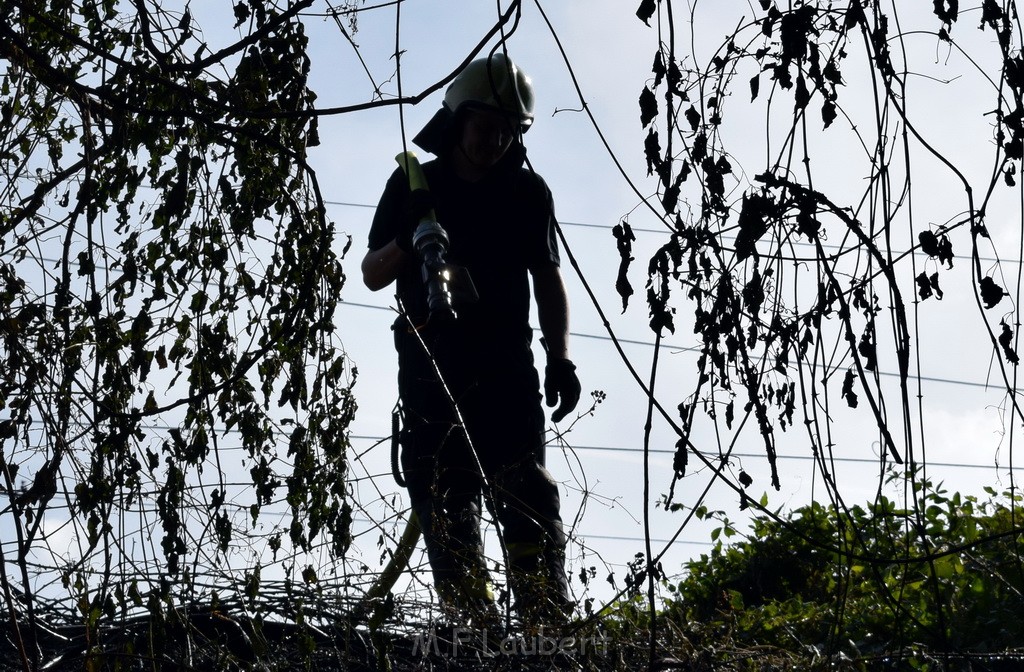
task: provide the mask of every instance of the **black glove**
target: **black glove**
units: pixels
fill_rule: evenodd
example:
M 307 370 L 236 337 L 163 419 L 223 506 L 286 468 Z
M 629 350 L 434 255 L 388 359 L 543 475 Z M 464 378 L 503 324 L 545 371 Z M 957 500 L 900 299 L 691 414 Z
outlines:
M 575 372 L 576 368 L 572 361 L 567 359 L 550 359 L 546 366 L 544 388 L 547 407 L 553 407 L 560 402 L 551 419 L 556 423 L 561 420 L 577 406 L 581 392 L 581 384 Z
M 415 254 L 412 241 L 413 235 L 420 222 L 434 207 L 434 200 L 429 191 L 418 189 L 410 193 L 406 209 L 403 228 L 399 232 L 395 239 L 399 248 L 408 254 Z

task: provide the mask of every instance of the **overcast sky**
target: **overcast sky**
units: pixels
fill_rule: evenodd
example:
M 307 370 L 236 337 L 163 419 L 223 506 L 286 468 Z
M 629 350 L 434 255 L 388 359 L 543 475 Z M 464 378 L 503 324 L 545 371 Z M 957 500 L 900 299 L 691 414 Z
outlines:
M 590 0 L 544 4 L 553 32 L 530 1 L 507 45 L 509 55 L 533 78 L 537 100 L 536 121 L 526 137 L 531 162 L 551 187 L 565 239 L 580 268 L 562 265 L 571 299 L 571 351 L 585 391 L 578 410 L 586 412 L 593 389 L 608 395 L 594 411 L 557 428 L 566 434 L 548 450 L 548 467 L 563 487 L 563 516 L 572 529 L 570 572 L 596 567 L 590 595 L 606 600 L 614 593 L 604 579 L 613 570 L 621 587 L 624 566 L 643 550 L 645 397 L 609 339 L 602 313 L 639 376 L 649 378 L 654 348 L 644 300 L 647 260 L 667 239 L 667 227 L 643 202 L 656 195 L 656 182 L 647 176 L 637 97 L 650 76 L 659 37 L 656 20 L 646 27 L 634 14 L 636 2 Z M 985 324 L 1015 323 L 1021 238 L 1021 194 L 1000 182 L 987 207 L 991 244 L 980 251 L 983 266 L 1011 295 L 995 309 L 982 312 L 975 303 L 965 227 L 951 236 L 957 258 L 951 271 L 922 255 L 908 256 L 897 267 L 900 289 L 910 308 L 914 372 L 910 409 L 915 455 L 946 488 L 979 495 L 983 486 L 1006 489 L 1013 459 L 1007 398 Z M 358 539 L 351 558 L 372 568 L 380 566 L 379 530 L 394 534 L 394 515 L 405 512 L 404 495 L 390 474 L 388 437 L 397 396 L 395 356 L 391 344 L 393 294 L 365 290 L 358 274 L 374 207 L 398 154 L 441 104 L 442 91 L 415 106 L 383 106 L 320 119 L 321 145 L 311 153 L 338 234 L 337 252 L 353 241 L 343 263 L 348 277 L 336 317 L 339 337 L 357 373 L 351 473 Z M 402 93 L 414 96 L 457 68 L 495 22 L 499 6 L 480 1 L 409 0 L 359 12 L 355 33 L 312 11 L 306 18 L 318 108 L 344 107 L 397 96 L 396 44 L 400 47 Z M 993 116 L 998 53 L 992 31 L 978 31 L 979 13 L 965 11 L 952 33 L 974 62 L 934 36 L 939 27 L 927 3 L 915 3 L 916 14 L 899 15 L 909 74 L 904 103 L 920 135 L 934 150 L 951 158 L 981 199 L 993 175 Z M 841 100 L 844 114 L 825 132 L 816 114 L 808 117 L 807 151 L 815 187 L 866 221 L 881 209 L 866 194 L 875 142 L 875 99 L 859 41 L 852 40 Z M 726 100 L 722 136 L 734 168 L 730 194 L 736 200 L 776 157 L 793 114 L 790 96 L 780 93 L 769 110 L 766 77 L 757 104 L 749 105 L 749 69 L 738 73 Z M 778 436 L 780 490 L 772 490 L 763 446 L 752 423 L 732 433 L 737 437 L 724 477 L 735 483 L 741 470 L 754 479 L 746 491 L 756 500 L 767 492 L 769 508 L 783 510 L 828 497 L 801 426 Z M 891 225 L 891 250 L 906 250 L 920 231 L 959 221 L 969 207 L 965 190 L 948 166 L 911 140 L 913 187 Z M 832 398 L 827 420 L 836 489 L 847 505 L 868 502 L 880 488 L 880 436 L 866 407 L 851 409 Z M 713 526 L 652 507 L 671 485 L 675 431 L 656 416 L 651 433 L 650 481 L 653 549 L 669 575 L 679 575 L 686 560 L 708 550 Z M 748 22 L 759 3 L 720 1 L 676 4 L 676 51 L 688 65 L 704 68 L 734 28 Z M 655 394 L 670 413 L 696 388 L 697 337 L 692 332 L 692 305 L 679 299 L 676 333 L 664 335 Z M 738 522 L 746 520 L 735 492 L 692 459 L 686 476 L 675 488 L 675 502 L 690 508 L 702 503 Z M 637 293 L 624 314 L 614 288 L 618 259 L 611 228 L 625 217 L 637 233 L 630 279 Z M 879 335 L 879 385 L 897 436 L 902 436 L 891 332 Z M 210 47 L 234 41 L 230 2 L 191 7 Z M 913 305 L 915 275 L 940 272 L 944 298 Z M 714 425 L 699 420 L 689 440 L 711 457 L 719 451 Z M 841 339 L 833 323 L 824 329 L 840 372 L 850 365 Z M 898 156 L 901 125 L 892 118 L 883 141 Z M 816 290 L 814 283 L 785 289 L 797 297 Z M 682 199 L 700 205 L 694 179 Z M 599 129 L 582 110 L 574 78 Z M 794 264 L 792 274 L 808 277 L 809 264 Z M 896 160 L 892 182 L 899 184 L 903 164 Z M 792 252 L 811 256 L 812 248 L 797 245 Z M 889 295 L 880 289 L 880 306 L 887 311 Z M 827 244 L 851 246 L 838 235 Z M 501 557 L 493 538 L 487 551 Z M 64 523 L 53 513 L 52 530 Z
M 653 348 L 643 296 L 647 258 L 666 239 L 665 230 L 623 178 L 581 106 L 554 39 L 533 3 L 525 3 L 521 22 L 508 43 L 509 55 L 534 78 L 538 119 L 525 139 L 534 166 L 551 186 L 569 247 L 635 368 L 648 377 Z M 549 467 L 563 486 L 565 520 L 574 525 L 573 569 L 605 563 L 619 568 L 642 549 L 642 443 L 647 404 L 612 346 L 576 271 L 563 267 L 572 300 L 572 350 L 586 392 L 603 389 L 608 399 L 564 437 L 572 451 L 550 450 Z M 926 429 L 924 448 L 931 476 L 953 490 L 977 493 L 984 484 L 1000 489 L 1008 485 L 1009 443 L 1001 437 L 1005 392 L 984 385 L 992 374 L 992 352 L 970 289 L 969 262 L 958 258 L 955 270 L 942 273 L 944 300 L 923 302 L 913 318 L 918 331 L 913 355 L 921 358 L 921 405 L 915 420 Z M 354 239 L 345 264 L 349 277 L 337 321 L 343 343 L 358 370 L 359 413 L 352 432 L 357 452 L 390 433 L 390 411 L 396 400 L 394 355 L 390 344 L 391 296 L 387 289 L 373 295 L 360 285 L 358 270 L 375 201 L 403 146 L 399 109 L 392 106 L 322 120 L 322 145 L 313 156 L 337 228 Z M 617 160 L 645 195 L 656 187 L 646 173 L 637 98 L 650 73 L 659 34 L 635 18 L 633 3 L 607 0 L 545 5 L 590 109 Z M 939 25 L 923 3 L 918 14 L 900 15 L 912 72 L 906 105 L 926 139 L 955 160 L 977 189 L 985 188 L 992 172 L 992 128 L 983 113 L 994 108 L 994 94 L 984 76 L 933 36 Z M 493 3 L 407 1 L 401 8 L 402 88 L 406 95 L 417 93 L 457 66 L 496 19 Z M 874 95 L 862 93 L 868 74 L 850 64 L 843 101 L 850 119 L 840 118 L 826 134 L 812 122 L 808 141 L 817 188 L 857 207 L 871 169 L 861 141 L 873 142 Z M 763 451 L 751 427 L 728 471 L 733 479 L 741 468 L 753 477 L 750 494 L 769 493 L 769 508 L 796 506 L 825 496 L 803 434 L 779 435 L 781 491 L 771 490 Z M 371 99 L 374 89 L 354 49 L 332 21 L 309 20 L 315 87 L 325 108 L 360 103 Z M 837 485 L 848 504 L 867 502 L 879 487 L 879 436 L 865 410 L 832 409 Z M 766 129 L 764 106 L 743 111 L 749 99 L 745 78 L 738 78 L 723 136 L 743 173 L 736 198 L 768 161 L 765 138 L 784 129 L 792 108 L 781 102 L 771 114 L 773 132 Z M 748 2 L 696 3 L 693 24 L 677 2 L 677 50 L 692 63 L 706 64 L 728 33 L 752 13 Z M 949 223 L 967 210 L 964 191 L 945 168 L 915 147 L 913 211 L 915 229 Z M 361 12 L 353 39 L 374 80 L 390 97 L 398 93 L 394 67 L 396 7 Z M 695 385 L 695 340 L 681 302 L 680 330 L 666 337 L 658 377 L 658 396 L 672 410 Z M 1009 284 L 1017 271 L 1020 219 L 1016 191 L 1005 189 L 992 204 L 990 224 Z M 618 260 L 610 228 L 626 216 L 638 233 L 631 279 L 638 292 L 624 315 L 613 287 Z M 379 512 L 378 497 L 398 491 L 389 474 L 387 445 L 374 449 L 353 465 L 353 474 L 376 476 L 355 489 L 368 513 Z M 666 572 L 676 574 L 686 559 L 707 550 L 709 526 L 690 523 L 664 558 Z M 966 12 L 953 32 L 993 75 L 994 34 L 977 30 L 978 16 Z M 440 92 L 404 111 L 407 142 L 441 103 Z M 693 505 L 709 483 L 709 471 L 695 468 L 676 489 L 677 502 Z M 706 503 L 742 521 L 736 494 L 720 484 L 712 485 Z M 671 455 L 659 453 L 651 457 L 652 492 L 666 493 L 671 477 Z M 669 539 L 683 523 L 683 515 L 655 511 L 653 538 Z M 905 261 L 900 277 L 903 295 L 912 301 L 916 272 L 939 270 L 919 256 L 914 274 Z M 677 439 L 665 423 L 655 420 L 652 449 L 672 450 Z M 903 218 L 895 223 L 893 249 L 906 249 L 911 238 Z M 692 437 L 699 448 L 715 451 L 705 428 Z M 880 358 L 883 372 L 897 371 L 892 354 Z M 961 234 L 955 252 L 969 255 L 968 238 Z M 883 386 L 895 401 L 895 377 Z M 375 535 L 367 556 L 376 559 Z

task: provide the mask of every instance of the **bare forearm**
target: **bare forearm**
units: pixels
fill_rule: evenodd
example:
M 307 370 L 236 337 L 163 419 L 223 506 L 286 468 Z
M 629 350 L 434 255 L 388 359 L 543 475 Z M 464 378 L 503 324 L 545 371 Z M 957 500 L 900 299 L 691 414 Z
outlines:
M 576 372 L 576 365 L 570 360 L 568 347 L 569 317 L 567 293 L 558 266 L 551 264 L 533 270 L 534 290 L 541 330 L 547 345 L 547 361 L 544 368 L 543 392 L 546 405 L 552 408 L 557 407 L 551 416 L 552 422 L 558 423 L 574 410 L 580 398 L 581 384 Z
M 377 291 L 391 284 L 397 277 L 403 267 L 409 259 L 409 255 L 400 248 L 393 239 L 381 249 L 368 251 L 361 262 L 361 270 L 364 284 L 372 291 Z
M 541 331 L 547 345 L 548 357 L 554 359 L 569 359 L 568 334 L 568 314 L 566 305 L 566 311 L 562 312 L 551 311 L 552 315 L 547 319 L 541 318 Z
M 569 307 L 565 286 L 557 266 L 534 272 L 534 290 L 540 328 L 547 345 L 548 358 L 553 359 L 569 359 Z

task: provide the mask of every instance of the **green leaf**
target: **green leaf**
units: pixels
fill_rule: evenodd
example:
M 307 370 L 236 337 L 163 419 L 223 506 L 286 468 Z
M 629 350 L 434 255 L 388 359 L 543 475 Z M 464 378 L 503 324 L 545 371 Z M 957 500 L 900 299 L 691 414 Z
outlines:
M 775 211 L 775 204 L 770 196 L 757 193 L 744 194 L 738 221 L 739 230 L 736 237 L 735 245 L 736 259 L 740 261 L 757 254 L 756 243 L 767 231 Z
M 658 111 L 658 105 L 656 97 L 649 87 L 644 87 L 639 97 L 640 115 L 641 123 L 643 127 L 647 127 L 653 119 L 657 117 Z
M 991 309 L 1000 303 L 1006 294 L 1005 290 L 990 277 L 986 275 L 980 282 L 979 288 L 981 293 L 982 300 L 986 309 Z
M 955 22 L 958 18 L 959 6 L 958 0 L 933 0 L 934 13 L 943 23 L 950 24 Z
M 849 368 L 845 375 L 842 387 L 842 395 L 850 408 L 857 408 L 858 404 L 858 397 L 854 389 L 854 383 L 856 379 L 856 375 L 853 369 Z
M 687 109 L 684 114 L 685 117 L 690 125 L 692 131 L 696 132 L 699 127 L 701 120 L 701 115 L 692 104 Z M 703 159 L 703 155 L 699 156 L 695 156 L 693 160 L 695 161 L 699 161 Z
M 655 0 L 643 0 L 636 12 L 636 16 L 642 20 L 646 25 L 650 25 L 649 21 L 657 9 L 657 6 Z
M 1003 351 L 1005 357 L 1008 362 L 1014 365 L 1019 364 L 1019 358 L 1013 347 L 1013 341 L 1014 333 L 1010 326 L 1003 319 L 1001 322 L 1001 332 L 998 338 L 998 341 Z
M 628 278 L 629 265 L 635 258 L 631 255 L 632 244 L 636 239 L 634 234 L 626 219 L 613 227 L 612 234 L 615 239 L 620 258 L 619 268 L 615 284 L 615 288 L 622 301 L 622 312 L 626 311 L 629 299 L 634 292 Z
M 837 108 L 836 103 L 832 100 L 827 100 L 823 103 L 821 113 L 824 126 L 826 129 L 830 127 L 837 117 Z
M 810 93 L 807 87 L 806 80 L 802 72 L 798 76 L 794 95 L 795 97 L 795 104 L 796 110 L 803 110 L 809 102 L 810 98 Z

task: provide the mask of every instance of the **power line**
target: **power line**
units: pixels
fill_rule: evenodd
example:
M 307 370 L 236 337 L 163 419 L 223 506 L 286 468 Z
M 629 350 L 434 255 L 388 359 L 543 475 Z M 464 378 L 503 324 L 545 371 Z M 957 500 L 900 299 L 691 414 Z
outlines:
M 574 532 L 574 536 L 590 539 L 597 539 L 619 541 L 644 542 L 648 541 L 642 537 L 631 537 L 612 535 L 589 534 L 580 532 Z M 716 545 L 712 542 L 696 541 L 692 541 L 680 539 L 672 540 L 651 538 L 649 542 L 660 544 L 680 544 L 710 547 Z
M 641 454 L 645 451 L 641 448 L 634 448 L 610 446 L 579 446 L 573 445 L 570 450 L 581 451 L 612 452 L 623 453 L 636 453 Z M 928 461 L 926 466 L 937 466 L 955 468 L 984 469 L 993 469 L 994 465 L 986 465 L 966 463 L 933 462 Z M 828 461 L 845 463 L 878 464 L 878 459 L 841 457 L 828 457 Z M 817 458 L 813 456 L 778 454 L 776 460 L 813 461 Z M 349 435 L 349 439 L 371 441 L 379 443 L 391 438 L 386 436 L 358 435 Z M 765 457 L 765 454 L 732 452 L 728 457 L 756 459 Z M 674 455 L 677 451 L 668 449 L 649 449 L 650 454 Z
M 572 445 L 570 450 L 601 452 L 634 453 L 643 454 L 643 448 L 634 448 L 611 446 L 579 445 Z M 968 463 L 938 462 L 928 461 L 926 466 L 935 466 L 955 468 L 984 469 L 993 469 L 996 465 L 988 465 Z M 392 437 L 382 435 L 350 434 L 348 438 L 353 440 L 374 442 L 380 444 Z M 879 460 L 870 458 L 828 457 L 829 461 L 845 463 L 877 464 Z M 779 460 L 802 461 L 811 461 L 816 460 L 815 456 L 778 454 L 775 458 Z M 149 423 L 151 424 L 140 425 L 140 429 L 155 431 L 167 431 L 180 428 L 176 426 Z M 728 457 L 755 459 L 765 457 L 765 454 L 755 453 L 732 452 Z M 674 455 L 676 450 L 651 448 L 648 452 L 652 454 L 667 455 Z M 218 430 L 223 434 L 239 434 L 242 430 L 235 428 Z M 221 447 L 221 451 L 241 450 L 241 448 Z
M 642 542 L 646 541 L 643 537 L 603 534 L 594 534 L 573 530 L 572 536 L 578 538 L 633 542 Z M 674 540 L 653 538 L 649 540 L 653 543 L 670 544 L 679 544 L 701 546 L 713 546 L 714 542 L 694 541 L 679 539 Z M 371 519 L 360 516 L 356 516 L 352 518 L 353 522 L 369 525 L 371 529 L 379 529 L 381 525 L 381 521 L 375 521 Z
M 919 375 L 915 375 L 908 378 L 925 382 L 966 386 L 984 389 L 996 389 L 995 386 L 985 383 L 947 378 Z M 338 304 L 353 307 L 394 312 L 394 308 L 389 306 L 343 301 Z M 608 335 L 579 332 L 570 332 L 571 337 L 611 342 L 612 338 Z M 688 346 L 664 344 L 659 347 L 681 352 L 701 352 L 701 348 L 696 346 Z M 634 339 L 616 338 L 619 343 L 649 347 L 655 347 L 654 342 Z M 877 375 L 887 377 L 900 377 L 900 373 L 877 371 Z M 540 329 L 534 328 L 535 333 Z
M 598 229 L 611 231 L 614 227 L 611 225 L 559 220 L 559 225 L 573 227 Z M 324 204 L 367 209 L 376 209 L 376 205 L 361 203 L 325 200 Z M 634 233 L 647 233 L 664 235 L 671 232 L 667 229 L 659 229 L 640 227 L 630 227 Z M 1000 259 L 989 257 L 979 257 L 978 261 L 994 263 L 1021 263 L 1021 259 Z M 814 243 L 790 240 L 789 244 L 794 246 L 811 247 L 817 247 Z M 821 244 L 822 248 L 841 251 L 845 248 L 837 245 Z M 953 255 L 952 258 L 967 262 L 972 262 L 974 258 L 962 255 Z M 902 258 L 907 252 L 892 251 L 892 254 Z M 735 240 L 735 236 L 722 236 L 726 240 Z M 922 252 L 913 252 L 922 256 L 930 256 Z

